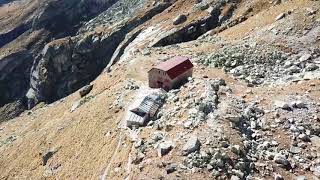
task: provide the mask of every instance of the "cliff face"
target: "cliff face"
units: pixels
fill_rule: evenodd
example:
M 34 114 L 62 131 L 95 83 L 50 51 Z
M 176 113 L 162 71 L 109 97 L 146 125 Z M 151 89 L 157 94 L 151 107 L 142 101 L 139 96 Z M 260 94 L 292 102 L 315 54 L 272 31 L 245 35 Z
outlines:
M 37 57 L 41 55 L 42 49 L 53 39 L 75 35 L 83 22 L 97 15 L 110 7 L 118 1 L 114 0 L 94 1 L 61 1 L 57 0 L 37 1 L 33 1 L 23 0 L 25 1 L 4 2 L 0 8 L 2 12 L 8 12 L 1 15 L 1 24 L 3 27 L 0 34 L 1 59 L 0 57 L 2 78 L 0 80 L 0 89 L 2 93 L 0 99 L 0 106 L 19 100 L 26 102 L 26 94 L 30 86 L 30 80 L 32 76 L 32 66 L 38 63 Z M 71 92 L 66 90 L 66 93 L 59 93 L 66 94 Z M 27 103 L 23 104 L 27 108 Z M 79 84 L 76 88 L 80 88 Z
M 113 26 L 109 27 L 108 31 L 95 32 L 95 31 L 78 35 L 73 37 L 69 37 L 53 41 L 45 46 L 43 51 L 35 62 L 31 71 L 31 87 L 28 93 L 29 108 L 41 101 L 44 101 L 49 103 L 64 97 L 85 85 L 98 76 L 110 61 L 113 54 L 121 42 L 125 39 L 126 35 L 145 22 L 164 10 L 169 7 L 170 3 L 160 3 L 149 9 L 145 14 L 126 19 Z
M 31 65 L 30 61 L 32 61 L 32 55 L 26 50 L 22 50 L 24 51 L 19 51 L 15 53 L 13 53 L 8 56 L 7 56 L 0 61 L 0 75 L 1 73 L 0 82 L 0 88 L 2 92 L 0 96 L 0 106 L 4 106 L 3 105 L 10 102 L 18 97 L 23 97 L 26 92 L 26 90 L 29 85 L 28 83 L 29 73 L 28 69 L 30 69 Z

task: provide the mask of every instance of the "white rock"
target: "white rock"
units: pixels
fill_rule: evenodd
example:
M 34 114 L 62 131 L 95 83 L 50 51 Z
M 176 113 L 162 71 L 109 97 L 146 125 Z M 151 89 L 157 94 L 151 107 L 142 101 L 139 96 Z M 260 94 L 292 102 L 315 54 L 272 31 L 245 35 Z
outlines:
M 304 176 L 300 176 L 296 177 L 296 180 L 306 180 L 308 179 Z
M 299 147 L 291 146 L 289 151 L 293 154 L 298 154 L 302 151 L 301 150 Z
M 183 126 L 185 126 L 183 127 L 187 129 L 190 128 L 192 125 L 192 121 L 188 120 L 189 121 L 184 122 Z
M 316 166 L 313 171 L 313 174 L 318 177 L 320 177 L 320 166 Z
M 284 180 L 284 178 L 279 174 L 275 174 L 274 176 L 274 180 Z
M 233 175 L 234 176 L 231 176 L 230 180 L 239 180 L 241 179 L 237 176 Z
M 252 129 L 256 129 L 257 127 L 257 123 L 255 121 L 251 121 L 250 125 Z
M 312 136 L 310 139 L 313 147 L 320 149 L 320 137 L 318 136 Z
M 285 17 L 286 14 L 284 13 L 282 13 L 278 15 L 275 19 L 277 21 Z
M 300 63 L 301 62 L 303 62 L 308 60 L 312 57 L 311 56 L 310 54 L 305 54 L 303 55 L 299 58 Z

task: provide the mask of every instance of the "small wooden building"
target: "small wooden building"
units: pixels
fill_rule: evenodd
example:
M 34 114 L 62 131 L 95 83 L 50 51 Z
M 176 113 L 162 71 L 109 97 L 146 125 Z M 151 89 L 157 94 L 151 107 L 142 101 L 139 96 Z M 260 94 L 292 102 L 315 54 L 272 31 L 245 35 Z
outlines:
M 187 82 L 188 78 L 192 76 L 193 70 L 193 65 L 189 58 L 178 56 L 180 57 L 175 57 L 167 61 L 163 62 L 149 70 L 148 74 L 149 78 L 149 87 L 154 88 L 161 88 L 167 91 L 172 89 L 179 88 L 183 83 Z

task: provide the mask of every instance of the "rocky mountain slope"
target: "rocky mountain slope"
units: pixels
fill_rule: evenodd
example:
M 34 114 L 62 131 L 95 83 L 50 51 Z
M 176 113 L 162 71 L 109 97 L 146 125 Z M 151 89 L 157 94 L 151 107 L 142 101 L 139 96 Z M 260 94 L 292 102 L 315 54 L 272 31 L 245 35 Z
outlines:
M 95 1 L 69 1 L 50 0 L 44 1 L 23 0 L 21 1 L 10 1 L 1 5 L 0 10 L 1 11 L 0 18 L 1 19 L 0 26 L 3 27 L 0 31 L 0 48 L 1 46 L 0 69 L 1 77 L 0 82 L 1 86 L 0 105 L 18 101 L 22 101 L 25 107 L 27 106 L 26 97 L 27 92 L 30 87 L 30 79 L 32 66 L 37 66 L 37 58 L 43 50 L 45 45 L 54 39 L 69 36 L 74 36 L 83 22 L 92 18 L 107 9 L 115 3 L 115 0 Z
M 34 0 L 0 1 L 0 65 L 0 158 L 0 175 L 2 179 L 150 179 L 320 179 L 320 32 L 320 2 L 316 0 L 194 0 L 104 0 L 84 1 L 47 0 L 42 2 Z M 177 55 L 190 57 L 195 66 L 193 78 L 179 89 L 166 92 L 162 96 L 166 101 L 156 117 L 144 127 L 130 129 L 125 126 L 124 117 L 129 106 L 139 94 L 145 94 L 147 90 L 147 72 L 154 65 Z

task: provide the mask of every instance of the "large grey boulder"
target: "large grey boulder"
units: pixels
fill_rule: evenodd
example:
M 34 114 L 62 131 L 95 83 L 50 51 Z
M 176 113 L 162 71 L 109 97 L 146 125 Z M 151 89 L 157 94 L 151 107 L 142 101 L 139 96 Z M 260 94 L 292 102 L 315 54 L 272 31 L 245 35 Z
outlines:
M 199 140 L 197 136 L 193 135 L 194 136 L 191 136 L 183 147 L 182 152 L 183 155 L 187 155 L 200 149 L 200 145 L 201 145 Z
M 275 163 L 280 164 L 284 166 L 289 166 L 290 164 L 289 160 L 287 159 L 285 155 L 280 154 L 276 154 L 274 157 L 274 159 Z
M 92 91 L 93 85 L 87 85 L 83 87 L 79 90 L 79 93 L 82 98 L 83 97 L 89 93 L 90 93 L 91 89 Z

